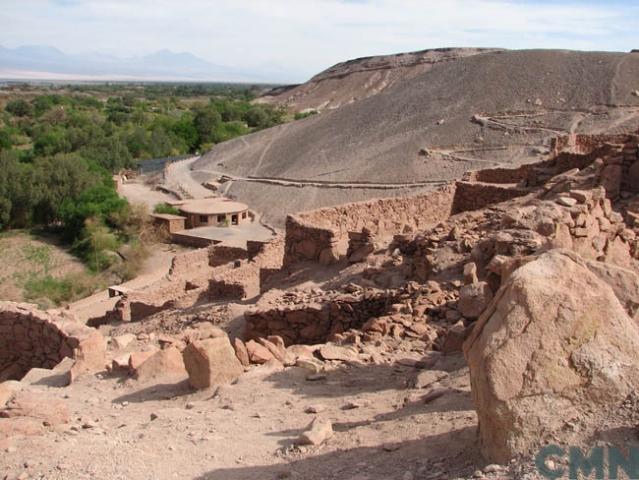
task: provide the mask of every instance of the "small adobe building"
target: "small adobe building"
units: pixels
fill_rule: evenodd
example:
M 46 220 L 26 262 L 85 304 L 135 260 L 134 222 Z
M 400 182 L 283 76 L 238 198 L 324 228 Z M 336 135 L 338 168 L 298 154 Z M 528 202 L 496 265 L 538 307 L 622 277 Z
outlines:
M 184 230 L 185 228 L 186 217 L 170 214 L 161 214 L 155 213 L 151 215 L 153 219 L 155 225 L 160 228 L 164 228 L 169 234 Z
M 186 201 L 176 206 L 184 217 L 186 217 L 186 228 L 194 228 L 207 226 L 226 227 L 243 223 L 250 221 L 249 214 L 247 205 L 242 203 L 220 198 L 209 198 Z

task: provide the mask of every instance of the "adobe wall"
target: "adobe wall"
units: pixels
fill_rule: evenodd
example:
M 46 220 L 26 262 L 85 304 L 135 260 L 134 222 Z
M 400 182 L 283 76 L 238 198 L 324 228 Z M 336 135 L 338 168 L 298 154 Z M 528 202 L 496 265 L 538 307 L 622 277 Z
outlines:
M 105 343 L 101 334 L 96 330 L 75 321 L 52 313 L 39 310 L 33 305 L 8 302 L 0 302 L 0 382 L 9 379 L 20 379 L 32 368 L 52 368 L 66 357 L 76 359 L 78 369 L 96 371 L 102 369 L 105 364 Z

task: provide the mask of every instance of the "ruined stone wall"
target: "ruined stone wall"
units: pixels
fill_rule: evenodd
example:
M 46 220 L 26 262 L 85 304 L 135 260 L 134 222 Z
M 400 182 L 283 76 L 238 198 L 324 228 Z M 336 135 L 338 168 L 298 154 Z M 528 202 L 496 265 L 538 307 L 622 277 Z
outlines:
M 323 263 L 330 263 L 330 259 L 339 256 L 341 237 L 336 229 L 328 228 L 324 228 L 316 226 L 305 220 L 297 216 L 289 215 L 286 220 L 285 264 L 291 264 L 298 261 L 313 260 L 319 260 Z
M 175 279 L 190 278 L 199 273 L 205 273 L 209 268 L 209 264 L 210 252 L 209 248 L 201 248 L 195 250 L 175 255 L 172 260 L 169 272 L 169 277 Z
M 220 244 L 209 247 L 209 266 L 214 267 L 220 266 L 238 260 L 247 259 L 249 255 L 247 249 Z
M 251 259 L 242 260 L 238 267 L 232 264 L 227 264 L 217 268 L 208 283 L 208 296 L 210 300 L 231 299 L 242 299 L 251 298 L 262 293 L 263 283 L 269 274 L 282 268 L 284 255 L 284 240 L 280 237 L 268 243 L 263 244 L 261 251 Z
M 378 199 L 367 201 L 357 202 L 300 213 L 296 216 L 307 224 L 337 231 L 340 236 L 345 235 L 350 231 L 361 231 L 364 227 L 377 237 L 390 237 L 394 234 L 414 231 L 445 219 L 450 212 L 455 191 L 455 186 L 451 184 L 443 187 L 436 191 L 414 196 Z
M 512 188 L 489 184 L 481 183 L 457 182 L 456 188 L 451 214 L 481 209 L 491 205 L 503 202 L 524 195 L 529 192 L 526 189 Z
M 497 184 L 517 184 L 525 179 L 529 176 L 529 172 L 544 162 L 537 163 L 522 165 L 516 168 L 492 168 L 472 171 L 463 176 L 465 181 L 470 181 Z
M 98 331 L 73 320 L 48 312 L 40 311 L 32 305 L 9 302 L 0 302 L 0 382 L 9 379 L 20 379 L 32 368 L 52 368 L 66 357 L 75 359 L 82 370 L 98 370 L 105 366 L 105 341 Z
M 450 215 L 455 191 L 455 184 L 449 184 L 436 191 L 416 196 L 379 199 L 320 209 L 289 216 L 286 222 L 286 250 L 285 265 L 303 260 L 315 260 L 327 265 L 346 253 L 348 246 L 348 232 L 359 231 L 366 227 L 377 238 L 388 238 L 398 233 L 414 232 L 444 220 Z
M 208 275 L 204 275 L 200 272 L 195 275 L 184 277 L 177 277 L 161 281 L 146 290 L 129 292 L 119 300 L 116 309 L 119 321 L 139 321 L 157 312 L 170 308 L 187 308 L 193 305 L 206 296 L 208 285 Z M 209 272 L 214 271 L 209 268 Z
M 377 290 L 368 292 L 356 294 L 339 293 L 317 298 L 313 301 L 301 301 L 297 304 L 279 306 L 275 308 L 250 311 L 245 313 L 246 326 L 245 339 L 265 338 L 270 335 L 278 335 L 282 337 L 286 345 L 299 344 L 312 344 L 325 342 L 332 336 L 346 331 L 352 328 L 361 328 L 364 323 L 372 317 L 380 317 L 386 313 L 397 298 L 382 291 Z
M 629 139 L 636 135 L 630 134 L 570 134 L 556 137 L 551 140 L 551 153 L 555 156 L 562 152 L 567 152 L 583 154 L 587 154 L 600 147 L 605 144 L 625 144 Z

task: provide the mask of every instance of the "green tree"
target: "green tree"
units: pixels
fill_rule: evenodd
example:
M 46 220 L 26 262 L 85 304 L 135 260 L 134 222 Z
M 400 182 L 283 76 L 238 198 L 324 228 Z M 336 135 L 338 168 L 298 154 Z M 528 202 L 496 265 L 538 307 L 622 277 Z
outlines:
M 33 218 L 38 223 L 48 224 L 59 219 L 59 208 L 65 200 L 74 201 L 86 190 L 95 185 L 100 181 L 90 170 L 86 162 L 74 154 L 59 155 L 52 157 L 39 158 L 34 161 L 35 183 L 39 192 Z
M 16 99 L 8 102 L 5 107 L 5 110 L 15 116 L 20 117 L 24 117 L 32 115 L 32 109 L 30 104 L 23 99 Z
M 198 135 L 198 144 L 213 142 L 216 130 L 220 125 L 222 121 L 221 115 L 212 104 L 204 107 L 200 107 L 195 110 L 194 119 L 194 125 Z
M 65 235 L 67 239 L 72 240 L 77 239 L 81 236 L 87 219 L 92 218 L 104 222 L 112 215 L 126 208 L 128 202 L 119 196 L 113 187 L 105 184 L 101 184 L 92 187 L 82 192 L 75 200 L 67 199 L 63 201 L 60 210 L 60 216 L 63 222 Z

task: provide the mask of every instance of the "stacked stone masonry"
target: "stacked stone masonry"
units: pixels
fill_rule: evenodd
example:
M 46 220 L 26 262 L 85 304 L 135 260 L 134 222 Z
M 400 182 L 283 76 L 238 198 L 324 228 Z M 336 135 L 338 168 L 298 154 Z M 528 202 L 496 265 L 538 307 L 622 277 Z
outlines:
M 306 300 L 296 305 L 294 295 L 284 296 L 283 301 L 292 300 L 291 305 L 267 309 L 259 309 L 255 311 L 245 313 L 246 327 L 245 335 L 247 339 L 265 338 L 271 335 L 278 335 L 282 337 L 286 345 L 323 343 L 334 336 L 352 329 L 359 328 L 369 319 L 382 316 L 398 301 L 398 297 L 385 291 L 372 290 L 353 294 L 334 292 L 316 297 L 315 302 Z
M 449 218 L 451 214 L 478 209 L 528 193 L 525 189 L 481 183 L 453 182 L 436 191 L 411 197 L 381 199 L 365 202 L 359 202 L 287 216 L 286 226 L 285 264 L 289 265 L 299 261 L 311 260 L 324 264 L 334 263 L 347 254 L 349 232 L 361 232 L 364 228 L 377 238 L 389 238 L 397 234 L 413 233 L 433 226 Z
M 66 357 L 72 358 L 83 364 L 85 369 L 99 369 L 105 365 L 105 349 L 104 340 L 97 330 L 81 324 L 72 319 L 50 312 L 40 311 L 32 305 L 9 302 L 0 302 L 0 382 L 9 379 L 20 379 L 32 368 L 52 368 Z

